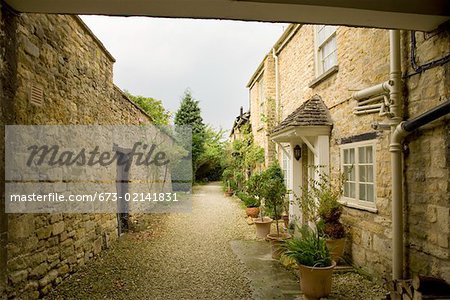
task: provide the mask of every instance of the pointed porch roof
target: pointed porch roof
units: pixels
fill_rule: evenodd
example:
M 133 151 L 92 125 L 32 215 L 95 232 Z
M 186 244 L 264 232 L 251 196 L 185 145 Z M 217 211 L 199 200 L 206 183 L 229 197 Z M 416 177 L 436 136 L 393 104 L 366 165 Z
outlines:
M 322 126 L 331 126 L 332 122 L 329 111 L 325 104 L 319 95 L 315 95 L 306 101 L 277 126 L 272 130 L 272 134 L 282 131 L 290 127 L 299 127 Z

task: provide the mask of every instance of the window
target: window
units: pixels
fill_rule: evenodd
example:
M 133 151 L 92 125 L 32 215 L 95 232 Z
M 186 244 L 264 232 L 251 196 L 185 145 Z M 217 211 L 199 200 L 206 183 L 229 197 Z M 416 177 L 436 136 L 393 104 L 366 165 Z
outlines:
M 375 207 L 376 190 L 375 175 L 375 157 L 374 152 L 375 146 L 374 142 L 362 142 L 345 145 L 341 147 L 341 169 L 343 172 L 346 179 L 343 191 L 343 197 L 348 203 L 352 203 L 361 206 Z
M 317 25 L 315 26 L 316 40 L 316 46 L 317 68 L 317 74 L 318 76 L 324 73 L 333 67 L 337 65 L 337 53 L 336 34 L 336 30 L 337 26 Z
M 290 183 L 290 176 L 291 170 L 290 172 L 291 166 L 291 152 L 289 146 L 288 147 L 284 147 L 282 150 L 282 167 L 285 184 L 288 189 L 290 189 L 291 188 Z

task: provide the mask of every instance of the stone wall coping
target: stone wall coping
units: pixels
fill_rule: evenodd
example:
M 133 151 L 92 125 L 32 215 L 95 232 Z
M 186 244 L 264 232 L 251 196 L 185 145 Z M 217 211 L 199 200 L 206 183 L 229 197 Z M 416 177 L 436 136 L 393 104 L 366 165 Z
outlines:
M 119 87 L 114 84 L 114 86 L 113 84 L 115 90 L 120 93 L 123 98 L 129 102 L 135 107 L 143 113 L 149 120 L 153 122 L 153 118 L 145 111 L 138 105 L 127 96 Z
M 116 61 L 114 57 L 112 55 L 106 48 L 96 35 L 95 35 L 85 22 L 77 15 L 72 15 L 72 17 L 80 26 L 85 32 L 86 33 L 91 36 L 94 41 L 99 47 L 106 55 L 110 60 L 110 61 L 114 63 Z

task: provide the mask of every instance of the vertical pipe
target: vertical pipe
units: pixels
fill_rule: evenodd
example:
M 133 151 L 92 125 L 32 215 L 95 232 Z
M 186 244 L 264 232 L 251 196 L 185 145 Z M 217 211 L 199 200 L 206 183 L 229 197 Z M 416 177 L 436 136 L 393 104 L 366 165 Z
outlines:
M 400 32 L 397 30 L 390 30 L 390 84 L 391 82 L 390 99 L 391 102 L 390 111 L 392 115 L 391 138 L 390 146 L 391 158 L 392 180 L 392 275 L 393 279 L 403 279 L 403 259 L 404 255 L 403 232 L 403 184 L 402 153 L 401 140 L 394 132 L 401 119 L 401 69 L 400 46 Z
M 400 122 L 402 118 L 401 113 L 401 95 L 402 91 L 401 70 L 400 40 L 400 30 L 390 30 L 390 67 L 389 82 L 391 86 L 390 89 L 390 111 L 392 115 L 392 119 L 397 123 L 393 127 L 394 130 L 396 126 Z
M 275 48 L 273 48 L 272 51 L 272 55 L 274 59 L 275 82 L 275 122 L 279 122 L 280 121 L 280 117 L 279 115 L 280 111 L 279 102 L 279 83 L 278 64 L 278 56 L 277 56 Z

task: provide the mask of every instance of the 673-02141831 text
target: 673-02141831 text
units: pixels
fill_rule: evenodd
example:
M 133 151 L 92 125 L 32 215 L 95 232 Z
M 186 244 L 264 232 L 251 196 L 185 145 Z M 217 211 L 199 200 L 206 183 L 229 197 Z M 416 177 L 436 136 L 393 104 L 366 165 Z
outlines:
M 10 195 L 10 202 L 96 202 L 94 201 L 106 202 L 110 201 L 115 202 L 119 200 L 124 200 L 128 202 L 178 202 L 177 193 L 126 193 L 120 196 L 118 193 L 104 192 L 96 192 L 93 194 L 85 194 L 81 195 L 79 194 L 75 195 L 75 194 L 66 195 L 59 193 L 37 194 L 36 193 L 30 194 L 14 194 Z

